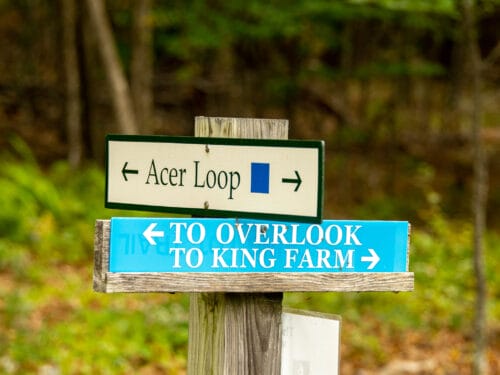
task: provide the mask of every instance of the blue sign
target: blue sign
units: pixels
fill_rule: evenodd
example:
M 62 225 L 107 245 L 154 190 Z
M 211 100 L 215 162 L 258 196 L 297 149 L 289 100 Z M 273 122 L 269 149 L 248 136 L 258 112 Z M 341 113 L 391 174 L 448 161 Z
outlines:
M 291 273 L 297 272 L 406 272 L 408 267 L 408 243 L 409 223 L 400 221 L 359 221 L 325 220 L 320 224 L 292 223 L 288 222 L 230 219 L 186 218 L 112 218 L 110 241 L 110 272 L 273 272 Z

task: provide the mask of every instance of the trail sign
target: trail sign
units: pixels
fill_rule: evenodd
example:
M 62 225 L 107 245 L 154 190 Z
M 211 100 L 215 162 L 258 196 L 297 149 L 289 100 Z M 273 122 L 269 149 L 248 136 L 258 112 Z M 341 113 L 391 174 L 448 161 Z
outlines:
M 279 357 L 285 358 L 280 371 L 304 374 L 321 371 L 317 365 L 328 368 L 333 364 L 319 361 L 319 351 L 307 343 L 318 332 L 329 338 L 337 335 L 339 326 L 327 332 L 325 326 L 299 321 L 289 314 L 281 314 L 283 291 L 412 291 L 414 282 L 413 272 L 408 272 L 408 240 L 409 224 L 405 222 L 324 222 L 320 225 L 308 225 L 288 222 L 220 219 L 145 219 L 96 220 L 93 287 L 95 291 L 107 293 L 124 292 L 199 292 L 191 295 L 188 372 L 193 374 L 252 373 L 280 373 Z M 322 142 L 284 142 L 204 138 L 108 136 L 106 146 L 107 169 L 106 178 L 106 207 L 127 208 L 192 214 L 206 216 L 230 216 L 280 220 L 284 219 L 321 222 L 323 191 L 323 159 L 324 147 Z M 287 138 L 287 120 L 278 120 L 198 117 L 195 124 L 195 135 L 262 138 Z M 280 334 L 282 326 L 285 342 L 282 346 Z M 321 359 L 330 358 L 328 352 Z
M 250 220 L 186 218 L 112 218 L 111 223 L 109 272 L 158 272 L 191 273 L 195 272 L 226 273 L 285 273 L 326 272 L 330 273 L 355 272 L 406 272 L 408 264 L 408 222 L 392 221 L 344 221 L 324 220 L 321 225 L 314 224 Z
M 414 274 L 408 271 L 408 254 L 409 226 L 408 222 L 364 221 L 340 221 L 324 220 L 321 225 L 301 223 L 239 219 L 181 218 L 114 218 L 96 221 L 94 285 L 94 290 L 107 293 L 122 292 L 249 292 L 328 291 L 348 292 L 357 291 L 411 291 L 414 286 Z
M 324 143 L 319 141 L 260 140 L 216 138 L 108 135 L 106 142 L 107 165 L 106 172 L 106 207 L 182 213 L 194 215 L 284 219 L 317 222 L 321 221 L 323 201 L 323 175 Z

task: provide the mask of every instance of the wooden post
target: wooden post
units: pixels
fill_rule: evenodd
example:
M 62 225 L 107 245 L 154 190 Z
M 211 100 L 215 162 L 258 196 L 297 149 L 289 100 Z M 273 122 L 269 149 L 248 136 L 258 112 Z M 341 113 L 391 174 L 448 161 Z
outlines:
M 279 375 L 281 367 L 281 322 L 283 293 L 192 293 L 190 303 L 188 361 L 188 375 L 195 375 L 230 375 L 234 374 L 245 375 Z M 288 139 L 288 120 L 229 118 L 195 117 L 195 136 L 213 137 L 274 139 Z

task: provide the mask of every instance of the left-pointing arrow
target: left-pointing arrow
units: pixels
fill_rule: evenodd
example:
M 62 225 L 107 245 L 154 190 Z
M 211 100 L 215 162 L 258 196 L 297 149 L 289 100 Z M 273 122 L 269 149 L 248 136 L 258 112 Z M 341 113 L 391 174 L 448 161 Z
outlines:
M 151 223 L 146 229 L 143 233 L 144 236 L 151 246 L 152 245 L 156 245 L 156 240 L 155 242 L 154 237 L 164 237 L 164 231 L 156 231 L 154 230 L 157 224 L 158 223 Z
M 127 176 L 127 174 L 138 174 L 138 170 L 131 169 L 127 169 L 128 162 L 125 162 L 124 166 L 123 167 L 121 173 L 122 171 L 123 179 L 124 177 L 125 181 L 128 181 Z

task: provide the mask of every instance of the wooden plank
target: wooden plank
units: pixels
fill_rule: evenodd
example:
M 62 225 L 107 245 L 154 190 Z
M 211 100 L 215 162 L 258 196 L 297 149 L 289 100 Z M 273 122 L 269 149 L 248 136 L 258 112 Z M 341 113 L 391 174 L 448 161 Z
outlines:
M 113 273 L 107 272 L 104 277 L 106 281 L 105 290 L 100 290 L 107 293 L 129 292 L 253 292 L 258 284 L 260 292 L 305 292 L 309 291 L 320 292 L 351 292 L 374 291 L 412 291 L 414 287 L 414 272 L 386 273 Z
M 107 292 L 106 276 L 109 270 L 109 254 L 110 220 L 96 220 L 95 226 L 94 249 L 94 264 L 93 285 L 93 289 L 98 292 Z
M 288 120 L 282 119 L 265 119 L 243 118 L 209 117 L 199 116 L 195 118 L 195 136 L 210 137 L 237 138 L 260 139 L 288 139 Z

